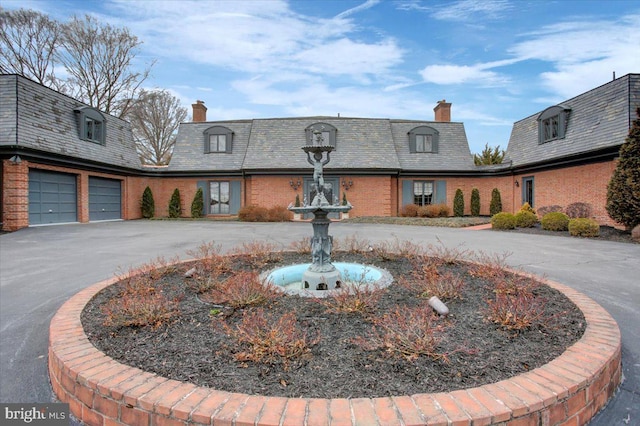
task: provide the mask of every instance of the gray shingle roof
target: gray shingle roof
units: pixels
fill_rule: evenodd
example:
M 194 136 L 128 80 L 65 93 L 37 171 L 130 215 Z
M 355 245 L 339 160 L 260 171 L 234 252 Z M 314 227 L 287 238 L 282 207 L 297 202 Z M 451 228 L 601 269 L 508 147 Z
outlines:
M 393 138 L 398 158 L 403 171 L 467 171 L 475 168 L 467 140 L 464 125 L 456 122 L 433 122 L 411 121 L 392 120 L 391 125 Z M 411 153 L 408 144 L 408 132 L 418 126 L 427 126 L 435 129 L 439 132 L 438 153 Z
M 538 144 L 538 117 L 541 111 L 515 123 L 512 130 L 504 162 L 512 161 L 514 167 L 546 162 L 621 145 L 628 134 L 630 119 L 634 118 L 636 107 L 640 106 L 640 74 L 629 74 L 568 100 L 561 102 L 562 106 L 570 109 L 565 137 L 542 144 Z
M 0 75 L 0 146 L 15 145 L 36 150 L 109 165 L 133 169 L 140 169 L 141 165 L 132 136 L 129 123 L 116 117 L 105 114 L 106 120 L 106 144 L 102 145 L 80 139 L 75 108 L 86 105 L 78 101 L 23 77 L 15 75 Z
M 169 171 L 241 171 L 252 129 L 252 122 L 248 120 L 232 121 L 185 123 L 180 125 L 171 161 L 168 168 Z M 232 153 L 204 153 L 205 138 L 204 131 L 214 126 L 224 126 L 233 132 Z
M 326 169 L 414 171 L 473 170 L 473 163 L 462 123 L 442 123 L 427 121 L 409 121 L 369 118 L 311 117 L 294 118 L 255 119 L 250 121 L 229 121 L 181 124 L 173 156 L 169 170 L 191 171 L 200 170 L 218 171 L 243 170 L 248 171 L 293 170 L 310 168 L 306 155 L 301 149 L 306 143 L 305 129 L 316 123 L 325 123 L 337 128 L 336 148 Z M 409 154 L 408 131 L 422 125 L 433 127 L 440 132 L 439 154 Z M 234 131 L 233 154 L 204 154 L 204 130 L 215 125 L 224 126 Z

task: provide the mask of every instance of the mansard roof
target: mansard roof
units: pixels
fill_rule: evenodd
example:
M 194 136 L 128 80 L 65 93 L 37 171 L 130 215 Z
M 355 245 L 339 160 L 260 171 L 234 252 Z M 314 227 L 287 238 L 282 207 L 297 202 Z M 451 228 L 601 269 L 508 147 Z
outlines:
M 306 143 L 306 129 L 315 124 L 323 124 L 336 130 L 336 147 L 326 171 L 339 170 L 384 172 L 417 171 L 473 171 L 473 162 L 462 123 L 404 120 L 395 120 L 383 118 L 359 118 L 316 116 L 312 117 L 282 118 L 186 123 L 181 124 L 172 160 L 169 167 L 169 171 L 228 171 L 233 169 L 254 172 L 293 171 L 309 169 L 306 155 L 301 149 Z M 204 153 L 204 131 L 213 126 L 224 126 L 233 132 L 233 153 Z M 410 153 L 408 132 L 422 126 L 435 129 L 440 136 L 438 153 Z
M 625 141 L 631 122 L 634 118 L 636 108 L 640 106 L 640 74 L 628 74 L 624 76 L 570 99 L 548 107 L 514 123 L 504 162 L 512 161 L 511 166 L 516 167 L 528 166 L 545 163 L 552 163 L 590 155 L 609 150 L 614 150 Z M 539 136 L 539 121 L 554 111 L 554 106 L 556 111 L 561 110 L 567 114 L 566 127 L 564 137 L 541 143 Z
M 135 147 L 129 122 L 96 110 L 72 98 L 18 75 L 0 75 L 0 148 L 8 148 L 24 149 L 74 160 L 83 160 L 95 164 L 128 169 L 141 169 L 141 163 Z M 81 138 L 79 128 L 79 112 L 88 113 L 92 117 L 104 119 L 106 137 L 103 144 L 90 142 Z

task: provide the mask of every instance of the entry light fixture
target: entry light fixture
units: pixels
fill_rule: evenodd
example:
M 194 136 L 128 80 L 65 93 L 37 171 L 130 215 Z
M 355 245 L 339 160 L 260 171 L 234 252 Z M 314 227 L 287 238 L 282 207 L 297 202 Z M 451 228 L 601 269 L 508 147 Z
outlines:
M 19 155 L 15 155 L 11 157 L 9 161 L 14 164 L 20 164 L 22 161 L 20 156 Z
M 343 179 L 341 183 L 341 184 L 345 191 L 348 191 L 353 185 L 353 184 L 352 180 L 349 180 Z
M 517 181 L 515 181 L 515 186 L 518 187 L 519 187 L 519 182 Z
M 301 184 L 301 182 L 299 178 L 295 182 L 292 178 L 289 183 L 291 187 L 294 191 L 296 191 L 300 188 Z

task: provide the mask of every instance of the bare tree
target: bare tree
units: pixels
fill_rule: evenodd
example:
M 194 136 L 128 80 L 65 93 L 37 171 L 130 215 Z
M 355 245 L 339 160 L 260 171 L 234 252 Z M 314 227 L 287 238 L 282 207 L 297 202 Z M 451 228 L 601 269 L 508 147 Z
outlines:
M 121 117 L 126 114 L 141 85 L 149 75 L 152 64 L 141 72 L 135 72 L 132 64 L 138 52 L 138 48 L 141 43 L 136 36 L 131 34 L 127 28 L 115 28 L 108 24 L 100 24 L 96 19 L 86 14 L 84 20 L 76 17 L 63 26 L 62 49 L 58 50 L 57 59 L 64 65 L 69 76 L 67 82 L 71 90 L 68 94 L 102 111 Z
M 11 11 L 0 8 L 0 72 L 8 74 L 16 73 L 48 86 L 57 86 L 54 74 L 55 54 L 59 46 L 61 35 L 61 25 L 42 13 L 31 10 L 21 9 Z
M 165 165 L 169 163 L 173 150 L 179 125 L 187 116 L 187 109 L 180 106 L 180 100 L 165 90 L 143 90 L 139 92 L 138 98 L 133 101 L 125 117 L 131 122 L 133 135 L 141 160 L 144 164 Z

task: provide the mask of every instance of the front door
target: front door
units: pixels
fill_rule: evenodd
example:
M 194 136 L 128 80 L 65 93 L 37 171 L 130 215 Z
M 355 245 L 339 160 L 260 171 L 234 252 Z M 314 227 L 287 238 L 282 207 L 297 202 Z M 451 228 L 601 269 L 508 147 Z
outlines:
M 327 201 L 331 204 L 335 204 L 336 200 L 340 201 L 339 194 L 339 177 L 330 177 L 324 176 L 325 189 L 330 188 L 330 197 L 327 197 Z M 304 196 L 308 205 L 311 204 L 315 195 L 315 187 L 313 178 L 309 177 L 303 179 Z M 329 219 L 339 219 L 339 213 L 335 212 L 328 215 Z M 304 219 L 313 219 L 313 214 L 309 213 L 304 215 Z

